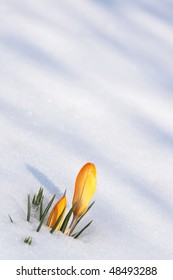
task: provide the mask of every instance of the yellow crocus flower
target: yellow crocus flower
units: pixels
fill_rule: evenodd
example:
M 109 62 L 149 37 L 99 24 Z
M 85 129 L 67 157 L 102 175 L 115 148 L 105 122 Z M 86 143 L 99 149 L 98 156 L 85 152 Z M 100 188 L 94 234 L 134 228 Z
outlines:
M 94 164 L 90 163 L 86 163 L 81 169 L 78 174 L 76 178 L 75 187 L 72 205 L 76 204 L 76 205 L 73 210 L 73 213 L 75 217 L 79 217 L 85 213 L 87 211 L 88 205 L 96 189 L 96 169 Z
M 66 206 L 67 202 L 65 194 L 55 205 L 51 211 L 49 217 L 48 216 L 47 226 L 51 228 L 53 228 L 54 225 Z M 59 230 L 63 220 L 63 215 L 60 222 L 56 228 L 56 230 Z

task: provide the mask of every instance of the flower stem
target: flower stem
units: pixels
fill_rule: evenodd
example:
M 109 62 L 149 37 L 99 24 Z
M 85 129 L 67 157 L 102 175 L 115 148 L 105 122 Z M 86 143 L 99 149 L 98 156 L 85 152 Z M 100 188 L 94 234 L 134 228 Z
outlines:
M 71 223 L 69 227 L 66 229 L 64 233 L 65 233 L 65 234 L 70 236 L 70 235 L 72 232 L 74 228 L 75 227 L 78 220 L 78 217 L 75 215 L 73 215 L 73 218 Z

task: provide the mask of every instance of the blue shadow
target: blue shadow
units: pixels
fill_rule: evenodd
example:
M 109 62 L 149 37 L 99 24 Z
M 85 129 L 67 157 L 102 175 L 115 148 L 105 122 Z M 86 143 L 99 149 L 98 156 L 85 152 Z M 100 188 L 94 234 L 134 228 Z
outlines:
M 63 194 L 62 193 L 59 187 L 56 186 L 45 174 L 36 168 L 28 164 L 26 164 L 26 167 L 29 172 L 38 180 L 40 184 L 46 188 L 52 195 L 56 194 L 58 197 Z

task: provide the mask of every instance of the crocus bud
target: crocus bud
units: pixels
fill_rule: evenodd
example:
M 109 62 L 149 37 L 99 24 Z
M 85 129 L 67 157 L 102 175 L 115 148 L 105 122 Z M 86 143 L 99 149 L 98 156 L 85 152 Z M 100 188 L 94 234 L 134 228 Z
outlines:
M 48 216 L 47 226 L 51 228 L 53 228 L 53 227 L 65 208 L 67 203 L 65 194 L 55 205 L 51 211 L 49 217 Z M 63 216 L 62 214 L 61 220 L 56 228 L 56 230 L 59 230 L 63 220 Z
M 90 163 L 86 163 L 81 169 L 78 174 L 76 179 L 73 200 L 72 204 L 74 205 L 75 204 L 73 211 L 74 216 L 79 217 L 85 213 L 87 211 L 88 205 L 96 189 L 96 169 L 94 164 Z

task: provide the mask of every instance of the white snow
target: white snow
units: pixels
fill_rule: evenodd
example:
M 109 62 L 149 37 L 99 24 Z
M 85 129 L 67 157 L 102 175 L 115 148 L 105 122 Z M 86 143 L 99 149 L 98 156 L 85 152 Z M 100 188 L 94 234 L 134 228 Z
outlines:
M 0 0 L 0 158 L 0 193 L 1 197 L 0 210 L 1 215 L 0 230 L 0 259 L 173 259 L 173 95 L 173 19 L 172 14 L 173 4 L 172 0 L 134 0 L 130 1 L 100 0 L 48 0 L 12 0 Z M 26 221 L 27 194 L 37 192 L 40 186 L 44 186 L 47 201 L 55 193 L 58 200 L 67 187 L 68 208 L 70 209 L 76 175 L 82 166 L 88 161 L 96 164 L 98 181 L 96 194 L 93 199 L 97 202 L 86 216 L 83 225 L 93 219 L 92 225 L 76 240 L 57 232 L 51 235 L 48 228 L 44 225 L 39 233 L 36 232 L 37 223 L 33 220 L 31 224 Z M 28 236 L 32 236 L 34 242 L 29 246 L 23 243 L 23 239 Z M 9 222 L 9 213 L 15 223 Z

